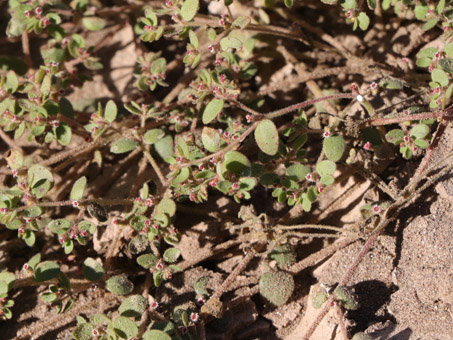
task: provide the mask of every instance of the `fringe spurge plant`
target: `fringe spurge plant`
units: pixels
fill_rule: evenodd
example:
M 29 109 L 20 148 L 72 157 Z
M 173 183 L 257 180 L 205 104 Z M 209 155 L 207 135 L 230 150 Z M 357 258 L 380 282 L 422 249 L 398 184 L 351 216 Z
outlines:
M 446 43 L 440 48 L 420 48 L 415 58 L 418 73 L 424 72 L 425 78 L 386 70 L 381 64 L 372 65 L 338 45 L 332 37 L 319 34 L 319 29 L 296 18 L 297 10 L 305 5 L 299 1 L 264 1 L 254 6 L 243 2 L 219 1 L 220 11 L 199 0 L 167 0 L 160 2 L 120 1 L 113 7 L 97 0 L 8 1 L 7 40 L 21 42 L 25 60 L 13 56 L 0 59 L 0 137 L 6 144 L 0 191 L 0 227 L 8 242 L 17 239 L 31 250 L 19 268 L 15 263 L 0 269 L 0 322 L 14 318 L 16 291 L 30 285 L 38 286 L 39 296 L 54 312 L 73 316 L 49 326 L 43 322 L 27 327 L 16 339 L 59 328 L 59 322 L 78 322 L 70 331 L 75 340 L 141 339 L 145 340 L 206 339 L 206 328 L 237 302 L 222 298 L 234 288 L 234 282 L 253 260 L 259 269 L 249 276 L 250 291 L 237 299 L 260 293 L 264 306 L 280 307 L 292 300 L 298 273 L 307 267 L 296 252 L 301 238 L 349 238 L 351 242 L 366 238 L 368 250 L 378 235 L 407 203 L 427 187 L 420 183 L 429 176 L 431 156 L 453 114 L 450 79 L 453 72 L 453 43 Z M 133 32 L 137 56 L 127 100 L 105 98 L 84 107 L 70 95 L 103 72 L 102 43 L 93 47 L 89 36 L 95 31 L 108 41 L 115 32 L 105 32 L 120 16 Z M 450 39 L 452 6 L 444 1 L 435 3 L 419 1 L 319 1 L 319 9 L 331 5 L 345 15 L 344 22 L 365 31 L 391 7 L 396 16 L 420 21 L 424 30 L 436 29 L 443 38 Z M 314 81 L 337 73 L 308 76 L 304 67 L 294 67 L 311 93 L 300 91 L 290 99 L 274 100 L 256 90 L 266 82 L 269 65 L 289 64 L 293 57 L 288 44 L 300 58 L 315 63 L 347 57 L 364 67 L 356 73 L 363 79 L 332 79 L 332 83 Z M 343 181 L 357 173 L 370 180 L 385 196 L 360 206 L 361 217 L 350 228 L 322 224 L 315 211 Z M 192 213 L 223 218 L 219 232 L 233 238 L 208 250 L 209 255 L 193 250 L 194 259 L 187 259 L 178 245 L 191 226 L 183 215 Z M 217 287 L 204 275 L 196 279 L 192 292 L 173 297 L 172 285 L 196 265 L 225 252 L 234 245 L 245 254 Z M 358 309 L 347 282 L 365 254 L 361 253 L 332 293 L 319 286 L 313 303 L 319 308 Z M 378 176 L 393 158 L 424 159 L 406 188 L 397 192 Z M 221 196 L 239 210 L 238 218 L 204 208 Z M 395 94 L 414 101 L 397 107 L 388 100 Z M 124 180 L 128 192 L 108 194 L 108 189 Z M 273 207 L 257 214 L 253 206 L 263 202 Z M 368 69 L 379 68 L 379 75 L 369 83 Z M 84 310 L 83 294 L 95 302 Z M 311 48 L 320 53 L 319 58 L 307 54 Z M 40 50 L 31 49 L 30 40 L 36 41 Z M 100 241 L 105 233 L 110 238 L 106 244 Z M 310 34 L 308 41 L 300 27 Z M 324 47 L 331 43 L 336 52 Z

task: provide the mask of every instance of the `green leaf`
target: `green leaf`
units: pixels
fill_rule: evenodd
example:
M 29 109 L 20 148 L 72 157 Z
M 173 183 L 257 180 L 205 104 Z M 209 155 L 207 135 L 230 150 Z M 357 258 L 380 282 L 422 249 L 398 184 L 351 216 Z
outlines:
M 396 145 L 400 144 L 403 140 L 404 136 L 404 132 L 400 129 L 393 129 L 386 134 L 385 137 L 388 142 Z
M 444 51 L 448 57 L 453 58 L 453 43 L 448 43 L 446 46 L 445 44 Z
M 117 113 L 117 107 L 114 101 L 113 100 L 109 100 L 106 105 L 105 110 L 104 116 L 106 121 L 110 123 L 114 121 L 116 119 Z
M 329 160 L 336 162 L 341 159 L 342 156 L 345 150 L 345 144 L 344 140 L 342 136 L 334 136 L 326 138 L 325 137 L 323 144 L 323 150 Z
M 237 151 L 230 151 L 225 154 L 224 161 L 224 165 L 225 169 L 237 175 L 239 175 L 246 169 L 251 167 L 251 164 L 247 157 L 241 153 Z
M 202 276 L 197 279 L 194 285 L 194 289 L 197 294 L 203 295 L 207 295 L 209 294 L 207 290 L 207 285 L 210 279 L 210 277 L 208 276 Z
M 74 329 L 73 335 L 76 340 L 92 340 L 94 327 L 92 324 L 88 323 L 84 323 L 77 325 L 77 326 L 75 330 Z
M 234 27 L 238 27 L 239 29 L 243 29 L 247 27 L 250 23 L 251 22 L 251 18 L 247 16 L 240 16 L 236 18 L 232 24 Z
M 168 198 L 163 198 L 160 202 L 156 208 L 156 214 L 169 214 L 167 215 L 172 216 L 175 214 L 176 210 L 176 205 L 174 201 L 172 199 Z
M 432 71 L 431 76 L 432 80 L 439 83 L 442 87 L 448 86 L 449 80 L 448 75 L 442 70 L 437 68 Z
M 370 19 L 369 18 L 365 12 L 360 12 L 359 17 L 358 15 L 357 19 L 359 22 L 359 26 L 361 30 L 365 31 L 368 27 L 370 23 Z
M 134 140 L 122 138 L 114 142 L 111 146 L 110 150 L 112 153 L 119 154 L 129 152 L 133 150 L 138 146 L 138 142 Z
M 336 169 L 336 164 L 333 162 L 329 160 L 325 160 L 320 162 L 316 165 L 316 170 L 318 174 L 322 177 L 328 175 L 333 175 Z
M 172 338 L 166 333 L 160 330 L 152 330 L 145 332 L 143 335 L 143 340 L 172 340 Z
M 87 257 L 83 263 L 82 268 L 84 275 L 89 281 L 96 281 L 101 280 L 104 274 L 104 270 L 101 264 L 94 259 L 90 257 Z
M 414 144 L 420 148 L 425 149 L 430 146 L 429 142 L 424 139 L 416 139 L 414 142 Z
M 196 49 L 198 49 L 199 45 L 199 42 L 196 33 L 192 30 L 189 31 L 189 36 L 190 44 Z
M 154 144 L 154 147 L 159 156 L 164 160 L 169 158 L 172 157 L 174 150 L 173 139 L 171 135 L 167 135 Z
M 47 226 L 51 232 L 58 234 L 62 234 L 69 230 L 72 224 L 71 222 L 65 219 L 55 219 L 57 220 L 52 220 Z
M 147 300 L 141 295 L 134 295 L 125 299 L 121 304 L 118 310 L 121 316 L 128 317 L 140 318 L 145 311 L 147 307 Z
M 83 196 L 87 181 L 87 179 L 84 175 L 83 177 L 79 178 L 73 185 L 70 195 L 70 199 L 73 200 L 79 200 L 83 198 Z
M 292 0 L 284 0 L 285 6 L 289 8 L 291 8 L 293 5 L 294 1 Z
M 446 2 L 445 0 L 440 0 L 437 5 L 436 10 L 438 14 L 441 14 L 444 10 Z
M 242 42 L 238 39 L 233 37 L 227 36 L 229 37 L 222 38 L 220 41 L 220 45 L 223 51 L 226 51 L 231 48 L 234 49 L 240 49 L 242 46 Z
M 207 124 L 214 120 L 217 116 L 222 110 L 224 105 L 224 100 L 220 99 L 213 99 L 213 100 L 209 102 L 204 111 L 202 117 L 203 124 Z
M 133 291 L 134 287 L 133 283 L 123 276 L 114 276 L 112 277 L 106 281 L 106 287 L 108 291 L 114 294 L 119 295 L 125 295 L 130 293 Z
M 411 136 L 413 136 L 417 139 L 421 139 L 426 137 L 429 133 L 430 131 L 429 127 L 425 124 L 418 124 L 414 126 L 413 127 L 410 132 Z
M 367 4 L 370 10 L 372 10 L 376 9 L 376 0 L 367 0 Z
M 90 31 L 96 31 L 100 30 L 104 28 L 106 23 L 104 19 L 97 17 L 91 16 L 93 17 L 83 17 L 82 19 L 82 23 L 84 27 Z
M 433 28 L 437 25 L 438 21 L 439 20 L 435 18 L 431 18 L 433 19 L 429 19 L 423 26 L 422 29 L 425 31 L 427 31 Z
M 54 128 L 54 133 L 58 142 L 62 145 L 65 146 L 69 145 L 71 141 L 72 136 L 72 132 L 70 127 L 65 123 L 60 122 L 58 127 Z
M 404 86 L 402 82 L 397 80 L 391 79 L 382 79 L 379 83 L 380 86 L 386 88 L 386 89 L 397 90 L 403 89 Z
M 34 187 L 38 184 L 39 184 L 44 180 L 46 180 L 52 183 L 53 183 L 53 178 L 52 174 L 48 169 L 43 166 L 36 164 L 32 166 L 31 166 L 28 171 L 28 182 L 32 185 L 30 186 Z
M 356 0 L 340 0 L 340 3 L 343 8 L 348 10 L 357 8 L 358 5 Z
M 329 185 L 333 184 L 335 181 L 334 177 L 331 175 L 325 175 L 323 176 L 322 176 L 320 180 L 321 184 L 326 185 L 326 186 Z
M 50 280 L 58 276 L 60 272 L 60 268 L 58 264 L 56 262 L 50 261 L 45 261 L 39 264 L 38 264 L 34 271 L 34 280 L 37 282 L 42 282 Z
M 207 150 L 211 152 L 215 152 L 219 149 L 221 140 L 220 135 L 215 129 L 208 127 L 205 126 L 202 131 L 202 141 L 203 145 Z
M 19 83 L 16 73 L 14 71 L 10 70 L 9 72 L 8 70 L 6 77 L 6 81 L 4 85 L 7 92 L 8 91 L 10 93 L 14 93 L 18 89 Z
M 438 51 L 437 48 L 433 47 L 429 47 L 422 50 L 418 53 L 418 58 L 428 58 L 433 59 L 435 55 Z
M 274 155 L 278 152 L 279 138 L 278 131 L 274 123 L 271 120 L 265 119 L 260 122 L 255 130 L 255 139 L 259 148 L 265 153 L 269 155 Z
M 182 252 L 178 249 L 173 247 L 168 249 L 164 252 L 163 257 L 164 261 L 168 263 L 172 263 L 176 262 L 181 253 Z
M 309 172 L 310 172 L 310 170 L 307 166 L 300 164 L 293 164 L 287 168 L 286 173 L 289 178 L 296 181 L 304 180 Z
M 184 21 L 188 22 L 192 20 L 194 18 L 198 11 L 199 5 L 199 0 L 185 0 L 181 8 L 181 17 L 182 17 Z
M 135 323 L 126 317 L 120 316 L 113 321 L 113 326 L 115 331 L 117 335 L 124 339 L 129 339 L 135 337 L 138 333 L 138 328 Z
M 417 58 L 416 64 L 417 66 L 422 67 L 427 67 L 431 64 L 432 60 L 431 58 L 423 57 L 418 59 Z
M 159 129 L 151 129 L 146 132 L 144 136 L 144 143 L 147 144 L 153 144 L 157 142 L 165 136 L 165 132 L 163 130 Z
M 414 10 L 416 18 L 421 21 L 425 19 L 429 9 L 427 4 L 423 2 L 417 2 L 419 3 L 415 6 L 415 10 Z
M 15 276 L 13 273 L 7 272 L 1 272 L 0 275 L 0 283 L 2 280 L 5 284 L 5 287 L 6 291 L 5 293 L 10 290 L 13 288 L 15 281 Z
M 36 266 L 41 260 L 41 254 L 39 253 L 37 253 L 27 262 L 30 268 L 34 270 Z
M 137 263 L 141 266 L 146 269 L 148 269 L 155 266 L 157 262 L 157 257 L 153 254 L 149 253 L 151 254 L 146 254 L 142 255 L 137 258 Z
M 453 73 L 453 59 L 449 58 L 446 58 L 439 60 L 439 66 L 445 71 L 451 73 Z

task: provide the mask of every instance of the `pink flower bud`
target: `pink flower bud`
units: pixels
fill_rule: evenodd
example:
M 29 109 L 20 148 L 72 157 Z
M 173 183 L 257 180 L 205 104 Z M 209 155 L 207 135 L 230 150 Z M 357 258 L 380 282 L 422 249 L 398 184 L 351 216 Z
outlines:
M 375 204 L 372 208 L 373 212 L 377 214 L 381 211 L 381 209 L 379 205 Z
M 307 179 L 305 180 L 311 181 L 312 179 L 312 175 L 309 173 L 308 173 L 305 178 Z
M 73 200 L 72 205 L 74 208 L 78 208 L 79 206 L 79 202 L 78 201 L 74 201 Z
M 190 318 L 192 322 L 197 322 L 199 318 L 199 317 L 198 313 L 194 313 L 194 312 L 190 314 Z
M 151 205 L 152 207 L 153 203 L 152 199 L 148 198 L 146 201 L 146 205 L 150 207 Z
M 371 146 L 371 143 L 368 141 L 367 141 L 364 146 L 365 151 L 366 150 L 370 150 Z
M 154 301 L 151 303 L 151 308 L 154 310 L 158 308 L 159 305 L 158 302 Z

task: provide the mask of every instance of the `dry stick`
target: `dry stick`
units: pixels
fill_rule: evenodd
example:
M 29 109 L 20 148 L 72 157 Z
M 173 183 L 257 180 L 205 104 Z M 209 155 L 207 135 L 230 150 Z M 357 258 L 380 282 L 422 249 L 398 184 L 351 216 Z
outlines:
M 30 53 L 29 38 L 27 30 L 24 30 L 23 34 L 22 35 L 22 48 L 25 58 L 26 64 L 28 68 L 29 71 L 33 69 L 33 66 Z
M 236 278 L 245 268 L 255 256 L 254 251 L 250 250 L 249 250 L 245 256 L 241 261 L 230 274 L 222 284 L 213 294 L 210 298 L 209 300 L 213 299 L 219 299 L 222 295 L 228 288 L 233 282 Z
M 335 304 L 335 309 L 339 325 L 340 325 L 340 330 L 344 339 L 345 340 L 349 340 L 348 332 L 344 323 L 344 317 L 343 312 L 341 308 L 338 304 Z
M 46 160 L 39 162 L 40 165 L 44 166 L 48 166 L 61 161 L 69 157 L 75 157 L 83 153 L 88 152 L 100 147 L 109 144 L 110 140 L 99 139 L 91 143 L 64 151 L 60 152 Z
M 165 187 L 167 186 L 167 182 L 158 165 L 154 159 L 151 154 L 146 148 L 143 143 L 140 143 L 140 148 L 143 153 L 157 175 L 163 187 Z
M 18 150 L 21 154 L 24 154 L 24 152 L 22 148 L 16 144 L 16 142 L 12 139 L 1 129 L 0 130 L 0 138 L 12 149 Z

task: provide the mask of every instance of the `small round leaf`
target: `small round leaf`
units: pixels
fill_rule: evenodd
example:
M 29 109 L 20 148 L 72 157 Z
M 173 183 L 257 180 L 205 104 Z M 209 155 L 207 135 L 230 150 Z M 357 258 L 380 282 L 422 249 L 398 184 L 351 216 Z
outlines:
M 120 316 L 113 321 L 113 326 L 116 334 L 122 338 L 125 339 L 129 339 L 135 337 L 138 333 L 138 328 L 134 322 L 128 318 L 126 317 Z
M 211 152 L 215 152 L 219 149 L 220 145 L 220 134 L 215 129 L 208 127 L 204 126 L 202 133 L 202 141 L 203 145 L 207 150 Z
M 35 268 L 34 273 L 34 278 L 36 282 L 42 282 L 50 280 L 54 278 L 59 275 L 60 271 L 60 267 L 59 266 L 56 262 L 50 261 L 46 261 L 41 263 Z
M 90 257 L 86 258 L 82 266 L 82 270 L 86 278 L 91 281 L 96 281 L 102 279 L 102 278 L 104 274 L 104 270 L 101 264 L 94 259 Z
M 198 11 L 199 4 L 199 0 L 185 0 L 181 8 L 181 17 L 182 17 L 184 21 L 188 22 L 192 20 L 194 18 Z
M 178 249 L 173 247 L 166 250 L 163 255 L 165 262 L 169 263 L 173 263 L 177 260 L 181 253 L 182 252 Z
M 106 286 L 107 290 L 114 294 L 119 295 L 124 295 L 128 294 L 132 292 L 134 287 L 133 283 L 123 276 L 114 276 L 112 277 L 106 281 Z
M 111 123 L 112 122 L 116 119 L 117 113 L 117 107 L 114 101 L 113 100 L 109 100 L 106 105 L 104 116 L 106 121 Z
M 240 175 L 246 168 L 250 168 L 251 164 L 247 157 L 241 153 L 237 151 L 230 151 L 225 154 L 224 161 L 224 165 L 225 169 L 229 171 L 238 175 Z
M 118 310 L 121 316 L 139 318 L 145 311 L 147 307 L 147 300 L 141 295 L 134 295 L 125 299 L 120 306 Z
M 73 186 L 70 195 L 70 199 L 73 200 L 79 200 L 83 198 L 83 196 L 87 181 L 87 177 L 83 176 L 76 181 Z
M 171 340 L 172 338 L 166 333 L 160 330 L 152 330 L 145 332 L 143 335 L 143 340 Z
M 294 164 L 290 166 L 287 169 L 286 173 L 289 178 L 295 181 L 299 181 L 305 179 L 305 178 L 310 171 L 310 170 L 307 166 L 300 164 Z
M 294 280 L 292 276 L 288 273 L 280 271 L 276 271 L 274 272 L 268 272 L 262 275 L 259 282 L 259 286 L 260 294 L 267 300 L 271 303 L 276 306 L 280 306 L 286 303 L 292 294 L 294 287 Z
M 94 326 L 89 323 L 82 323 L 77 326 L 73 333 L 74 338 L 77 340 L 91 340 L 93 335 Z
M 214 120 L 217 116 L 222 110 L 224 105 L 224 100 L 220 99 L 213 99 L 213 100 L 209 102 L 204 111 L 202 117 L 203 124 L 207 124 Z
M 344 140 L 342 136 L 334 136 L 326 138 L 325 137 L 323 144 L 323 150 L 325 153 L 327 158 L 332 161 L 335 162 L 341 159 L 342 156 L 345 150 L 345 144 Z
M 333 175 L 336 169 L 336 165 L 334 162 L 327 160 L 326 160 L 319 162 L 316 166 L 316 170 L 320 176 L 331 175 Z
M 112 144 L 110 150 L 112 153 L 119 154 L 129 152 L 135 149 L 138 145 L 137 141 L 129 139 L 124 139 L 124 138 L 116 141 Z
M 157 142 L 162 138 L 164 137 L 165 133 L 163 130 L 159 129 L 151 129 L 146 132 L 144 136 L 144 143 L 147 144 L 153 144 Z
M 279 138 L 278 131 L 274 123 L 270 120 L 264 118 L 258 125 L 255 131 L 255 139 L 257 143 L 259 148 L 265 153 L 269 155 L 274 155 L 278 152 Z

